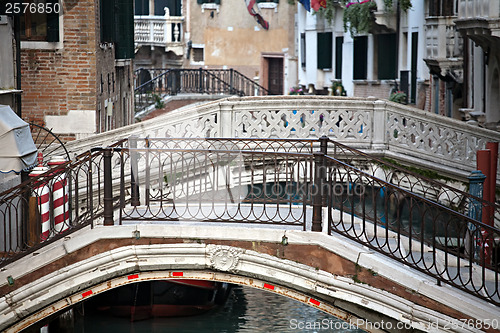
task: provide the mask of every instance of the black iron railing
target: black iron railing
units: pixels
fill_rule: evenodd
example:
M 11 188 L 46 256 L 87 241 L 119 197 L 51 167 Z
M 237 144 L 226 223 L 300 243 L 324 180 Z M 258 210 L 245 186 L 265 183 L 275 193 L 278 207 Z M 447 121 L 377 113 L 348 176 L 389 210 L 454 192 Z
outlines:
M 1 234 L 0 267 L 71 232 L 96 223 L 111 225 L 138 223 L 145 221 L 170 222 L 194 221 L 198 223 L 240 223 L 246 226 L 270 224 L 286 228 L 320 232 L 324 226 L 330 234 L 340 234 L 431 276 L 440 283 L 444 282 L 500 306 L 499 282 L 500 264 L 500 230 L 480 222 L 479 213 L 493 211 L 498 214 L 498 206 L 466 193 L 324 138 L 307 140 L 263 139 L 182 139 L 132 138 L 118 142 L 113 147 L 99 148 L 79 156 L 75 162 L 67 163 L 28 181 L 0 195 Z M 67 197 L 67 218 L 62 224 L 55 219 L 56 197 L 52 194 L 48 203 L 50 219 L 48 223 L 44 220 L 41 187 L 63 184 L 63 197 Z
M 201 69 L 140 69 L 135 71 L 136 80 L 135 99 L 136 111 L 143 109 L 154 104 L 166 96 L 176 95 L 180 93 L 212 94 L 221 94 L 244 96 L 260 96 L 268 94 L 268 90 L 257 83 L 253 80 L 233 69 Z M 145 78 L 152 78 L 144 82 Z

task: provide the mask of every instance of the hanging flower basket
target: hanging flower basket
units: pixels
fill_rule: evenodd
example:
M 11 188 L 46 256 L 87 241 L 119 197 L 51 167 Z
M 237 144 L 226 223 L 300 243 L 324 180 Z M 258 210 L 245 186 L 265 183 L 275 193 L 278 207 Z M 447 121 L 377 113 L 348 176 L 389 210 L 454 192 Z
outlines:
M 375 2 L 370 0 L 366 0 L 361 2 L 351 2 L 347 3 L 343 14 L 344 28 L 345 31 L 349 30 L 352 35 L 370 31 L 371 28 L 374 21 L 374 16 L 373 14 L 377 7 Z

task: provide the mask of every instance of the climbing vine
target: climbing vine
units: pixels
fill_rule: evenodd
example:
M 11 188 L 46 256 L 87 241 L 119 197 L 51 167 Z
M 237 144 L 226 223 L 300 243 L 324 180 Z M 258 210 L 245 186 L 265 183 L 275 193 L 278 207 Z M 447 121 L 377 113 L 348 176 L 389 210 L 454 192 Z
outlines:
M 411 0 L 399 0 L 399 5 L 401 10 L 405 12 L 409 10 L 412 6 Z M 391 11 L 393 7 L 393 0 L 384 0 L 385 9 L 388 11 Z
M 354 2 L 349 2 L 344 10 L 343 17 L 344 29 L 345 31 L 349 30 L 352 35 L 359 33 L 368 32 L 371 28 L 373 21 L 373 13 L 377 7 L 375 2 L 369 0 L 358 3 Z

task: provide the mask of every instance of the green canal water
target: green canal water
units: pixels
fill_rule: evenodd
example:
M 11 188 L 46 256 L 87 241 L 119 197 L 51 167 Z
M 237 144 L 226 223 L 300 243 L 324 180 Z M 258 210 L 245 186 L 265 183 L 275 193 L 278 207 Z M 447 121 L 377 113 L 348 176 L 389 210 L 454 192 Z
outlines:
M 349 325 L 328 314 L 294 300 L 269 292 L 248 287 L 236 286 L 225 305 L 199 316 L 175 318 L 158 318 L 130 323 L 129 319 L 112 317 L 101 314 L 86 315 L 76 321 L 74 332 L 83 333 L 120 333 L 124 332 L 137 333 L 157 333 L 164 332 L 187 333 L 202 333 L 207 332 L 222 333 L 243 332 L 247 333 L 264 332 L 364 332 L 361 330 L 348 327 Z

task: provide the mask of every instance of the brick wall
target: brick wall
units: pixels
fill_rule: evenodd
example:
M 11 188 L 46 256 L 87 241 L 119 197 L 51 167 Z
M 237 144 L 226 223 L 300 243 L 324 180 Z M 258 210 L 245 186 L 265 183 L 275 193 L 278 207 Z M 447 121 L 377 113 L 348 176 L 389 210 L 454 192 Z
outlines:
M 63 5 L 64 11 L 59 29 L 63 31 L 61 47 L 53 50 L 42 49 L 36 46 L 31 49 L 23 48 L 21 54 L 22 62 L 23 118 L 52 128 L 55 133 L 68 140 L 79 136 L 70 133 L 73 126 L 78 131 L 78 121 L 83 119 L 93 126 L 92 132 L 102 132 L 134 121 L 130 115 L 126 116 L 127 121 L 115 121 L 114 116 L 117 102 L 124 100 L 118 96 L 123 95 L 120 89 L 127 89 L 128 104 L 133 97 L 133 88 L 131 84 L 117 84 L 118 77 L 115 66 L 114 48 L 112 44 L 100 44 L 99 16 L 99 0 L 65 0 Z M 114 108 L 109 119 L 104 109 L 105 101 L 112 101 Z M 85 119 L 74 112 L 68 117 L 69 111 L 86 111 Z M 132 79 L 131 75 L 119 75 L 123 79 Z M 61 121 L 55 118 L 49 116 L 61 116 Z M 96 117 L 88 117 L 89 113 Z M 131 66 L 125 66 L 129 71 Z
M 391 89 L 392 89 L 393 85 L 388 83 L 382 83 L 378 81 L 371 82 L 369 81 L 365 81 L 361 82 L 355 82 L 354 87 L 353 97 L 368 97 L 373 96 L 378 98 L 387 99 L 389 98 Z
M 70 109 L 78 109 L 95 110 L 95 81 L 96 70 L 95 45 L 95 10 L 93 0 L 81 0 L 76 3 L 66 2 L 64 7 L 74 7 L 63 15 L 63 25 L 64 31 L 63 48 L 56 50 L 30 49 L 22 49 L 21 55 L 23 100 L 23 117 L 44 125 L 44 115 L 65 115 Z

